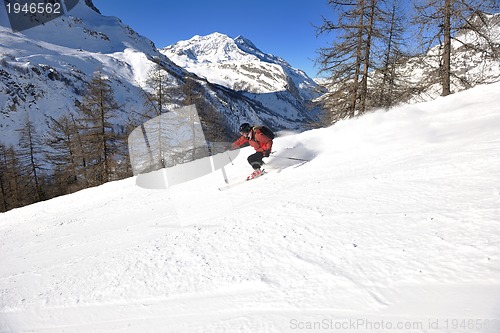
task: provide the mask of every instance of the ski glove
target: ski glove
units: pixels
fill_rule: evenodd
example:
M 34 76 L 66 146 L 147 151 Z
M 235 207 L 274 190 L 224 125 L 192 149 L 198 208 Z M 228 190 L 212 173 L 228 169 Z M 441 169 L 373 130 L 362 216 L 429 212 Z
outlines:
M 269 157 L 271 152 L 270 150 L 267 150 L 263 152 L 263 157 Z

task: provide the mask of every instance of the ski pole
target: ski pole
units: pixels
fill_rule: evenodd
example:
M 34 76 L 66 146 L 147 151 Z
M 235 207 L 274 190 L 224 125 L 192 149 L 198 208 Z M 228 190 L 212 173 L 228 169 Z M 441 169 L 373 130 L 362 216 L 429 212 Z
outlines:
M 231 158 L 229 153 L 226 151 L 226 156 L 227 154 L 229 161 L 230 159 L 231 164 L 234 165 L 234 164 Z
M 221 167 L 221 172 L 222 172 L 225 183 L 227 184 L 229 183 L 227 175 L 225 171 L 224 167 Z

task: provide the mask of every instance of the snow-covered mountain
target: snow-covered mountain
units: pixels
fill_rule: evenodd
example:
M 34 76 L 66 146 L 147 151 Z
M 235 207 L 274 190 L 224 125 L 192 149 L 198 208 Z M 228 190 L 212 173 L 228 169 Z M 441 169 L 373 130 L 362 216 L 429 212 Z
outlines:
M 205 36 L 197 36 L 185 41 L 180 41 L 175 44 L 162 49 L 161 52 L 166 55 L 179 66 L 202 77 L 206 78 L 211 82 L 222 85 L 237 91 L 242 91 L 259 94 L 281 91 L 297 91 L 301 98 L 311 100 L 319 95 L 315 90 L 317 84 L 302 71 L 294 68 L 283 59 L 263 52 L 256 47 L 252 42 L 240 35 L 233 39 L 223 34 L 215 33 Z
M 179 66 L 211 82 L 243 93 L 247 96 L 263 104 L 271 103 L 288 113 L 296 112 L 298 117 L 304 113 L 311 113 L 307 106 L 309 102 L 320 96 L 317 83 L 301 70 L 294 68 L 283 59 L 273 55 L 264 53 L 249 40 L 241 36 L 232 38 L 220 33 L 215 33 L 205 36 L 197 36 L 185 41 L 181 41 L 160 50 L 164 54 Z
M 211 83 L 190 73 L 179 67 L 158 51 L 154 44 L 147 38 L 138 34 L 115 17 L 107 17 L 100 14 L 90 0 L 80 2 L 66 15 L 31 29 L 14 33 L 9 27 L 4 5 L 0 7 L 0 125 L 2 133 L 0 142 L 16 144 L 18 139 L 17 129 L 23 126 L 27 117 L 34 122 L 40 132 L 44 132 L 48 117 L 56 117 L 63 113 L 74 112 L 77 101 L 81 101 L 85 83 L 90 81 L 94 71 L 100 71 L 110 78 L 117 99 L 122 108 L 121 114 L 117 115 L 115 121 L 118 125 L 123 124 L 131 112 L 140 112 L 144 107 L 144 95 L 141 90 L 151 69 L 159 63 L 168 74 L 168 82 L 173 86 L 182 86 L 188 76 L 196 85 L 195 90 L 203 98 L 205 103 L 225 117 L 228 128 L 236 129 L 241 122 L 246 121 L 266 124 L 274 128 L 288 128 L 301 129 L 310 119 L 310 114 L 303 108 L 298 106 L 301 100 L 284 106 L 280 99 L 280 94 L 268 93 L 266 102 L 259 103 L 238 92 Z M 179 107 L 173 101 L 171 108 Z M 177 103 L 184 97 L 178 96 Z
M 478 25 L 482 27 L 479 33 L 467 30 L 458 33 L 453 39 L 451 45 L 451 92 L 457 92 L 462 91 L 480 84 L 496 82 L 500 80 L 500 61 L 498 57 L 500 53 L 500 14 L 489 15 L 483 14 L 484 21 L 480 21 Z M 439 70 L 441 61 L 440 56 L 443 46 L 437 45 L 424 55 L 412 58 L 396 69 L 401 77 L 405 77 L 408 82 L 421 87 L 409 102 L 431 101 L 441 95 L 442 88 L 439 82 L 432 84 L 428 82 L 434 75 L 434 82 L 437 82 L 437 74 Z M 487 45 L 486 37 L 496 45 Z M 487 52 L 479 51 L 482 49 L 491 50 Z
M 427 103 L 402 106 L 386 112 L 381 110 L 325 128 L 275 139 L 276 154 L 268 160 L 269 174 L 225 191 L 216 189 L 225 183 L 220 171 L 162 191 L 137 188 L 134 177 L 0 214 L 0 332 L 132 332 L 317 332 L 324 331 L 347 332 L 498 332 L 500 320 L 500 174 L 497 169 L 500 164 L 500 83 L 481 86 Z M 231 179 L 242 179 L 251 171 L 246 159 L 251 149 L 245 148 L 226 170 Z M 287 158 L 311 159 L 307 164 Z
M 81 1 L 69 14 L 34 28 L 15 33 L 5 24 L 0 25 L 0 51 L 1 55 L 0 72 L 1 76 L 0 85 L 0 125 L 2 129 L 2 143 L 16 144 L 18 137 L 16 130 L 24 124 L 27 117 L 32 121 L 40 132 L 44 132 L 47 117 L 57 117 L 61 114 L 75 111 L 75 102 L 81 99 L 86 82 L 89 82 L 94 72 L 99 70 L 111 78 L 116 97 L 120 104 L 124 106 L 123 113 L 117 116 L 116 123 L 123 122 L 127 117 L 127 111 L 132 110 L 140 111 L 144 102 L 137 97 L 141 95 L 138 85 L 144 82 L 146 73 L 154 64 L 151 59 L 159 54 L 152 42 L 139 35 L 115 18 L 102 16 Z M 172 72 L 176 71 L 180 75 L 182 71 L 166 59 L 162 59 Z M 5 13 L 2 6 L 0 13 L 1 22 L 6 22 Z

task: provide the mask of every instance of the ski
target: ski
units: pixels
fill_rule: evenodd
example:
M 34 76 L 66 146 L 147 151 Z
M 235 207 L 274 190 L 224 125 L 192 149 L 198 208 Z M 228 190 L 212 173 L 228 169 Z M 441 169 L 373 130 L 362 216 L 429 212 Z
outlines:
M 242 184 L 246 182 L 248 180 L 244 179 L 246 180 L 242 180 L 234 182 L 233 182 L 229 184 L 218 188 L 220 191 L 224 191 L 232 188 Z
M 262 176 L 267 174 L 268 172 L 267 170 L 263 169 L 262 172 L 262 174 L 256 177 L 252 178 L 247 178 L 242 180 L 238 180 L 229 184 L 218 188 L 220 191 L 224 191 L 240 185 L 252 180 L 259 178 Z

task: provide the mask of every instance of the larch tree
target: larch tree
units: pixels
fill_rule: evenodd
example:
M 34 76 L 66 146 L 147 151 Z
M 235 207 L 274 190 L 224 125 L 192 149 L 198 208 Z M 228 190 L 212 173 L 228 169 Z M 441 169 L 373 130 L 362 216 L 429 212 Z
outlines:
M 21 167 L 13 146 L 7 148 L 4 144 L 0 144 L 0 211 L 4 212 L 11 209 L 21 206 L 23 202 L 21 195 Z
M 116 116 L 120 108 L 114 96 L 114 92 L 112 88 L 110 80 L 102 73 L 96 72 L 86 88 L 83 100 L 79 105 L 79 128 L 83 151 L 86 160 L 85 173 L 87 179 L 90 185 L 98 185 L 106 182 L 112 180 L 112 174 L 115 165 L 113 159 L 117 151 L 117 137 L 111 119 Z
M 82 155 L 82 148 L 80 144 L 77 126 L 72 116 L 68 114 L 65 114 L 56 119 L 50 117 L 49 127 L 45 137 L 45 143 L 49 149 L 46 154 L 46 160 L 53 166 L 54 178 L 53 186 L 57 189 L 54 190 L 56 195 L 71 193 L 82 188 L 84 183 L 82 180 L 83 176 L 81 173 L 85 165 L 84 163 L 85 159 Z
M 321 72 L 329 75 L 327 82 L 328 93 L 323 97 L 323 103 L 325 108 L 330 111 L 331 117 L 330 121 L 334 122 L 338 120 L 363 114 L 373 103 L 370 99 L 373 93 L 369 90 L 373 89 L 370 85 L 370 77 L 372 73 L 380 64 L 380 51 L 376 52 L 382 48 L 387 22 L 387 15 L 384 15 L 387 6 L 385 0 L 330 0 L 329 2 L 337 18 L 336 23 L 323 16 L 323 24 L 317 28 L 318 35 L 327 34 L 334 34 L 335 40 L 330 47 L 320 48 L 318 62 Z
M 16 153 L 18 159 L 21 167 L 21 173 L 23 180 L 23 193 L 25 194 L 27 202 L 36 202 L 45 199 L 45 195 L 43 190 L 42 159 L 43 144 L 41 139 L 37 132 L 33 123 L 27 116 L 24 125 L 18 132 L 20 133 L 19 148 Z
M 452 41 L 456 41 L 461 46 L 488 54 L 494 57 L 498 57 L 499 44 L 484 31 L 488 31 L 485 16 L 488 11 L 499 9 L 498 0 L 416 0 L 414 6 L 416 10 L 413 22 L 418 28 L 418 33 L 421 38 L 421 42 L 422 52 L 427 52 L 432 48 L 438 46 L 436 55 L 437 57 L 438 68 L 434 70 L 434 77 L 438 78 L 437 82 L 441 84 L 441 95 L 444 96 L 451 94 L 451 82 L 452 78 L 457 76 L 452 67 L 452 62 L 453 52 Z M 480 43 L 476 42 L 468 41 L 464 38 L 457 38 L 459 33 L 463 34 L 467 32 L 472 32 L 481 39 Z M 432 76 L 430 79 L 432 83 Z
M 387 109 L 400 102 L 404 102 L 409 90 L 411 89 L 405 77 L 397 71 L 398 66 L 402 64 L 408 57 L 404 49 L 406 49 L 405 32 L 406 17 L 400 1 L 398 0 L 388 1 L 386 10 L 382 13 L 383 17 L 383 25 L 381 37 L 379 56 L 379 64 L 376 69 L 376 74 L 372 79 L 374 87 L 371 99 L 371 107 L 381 107 Z

